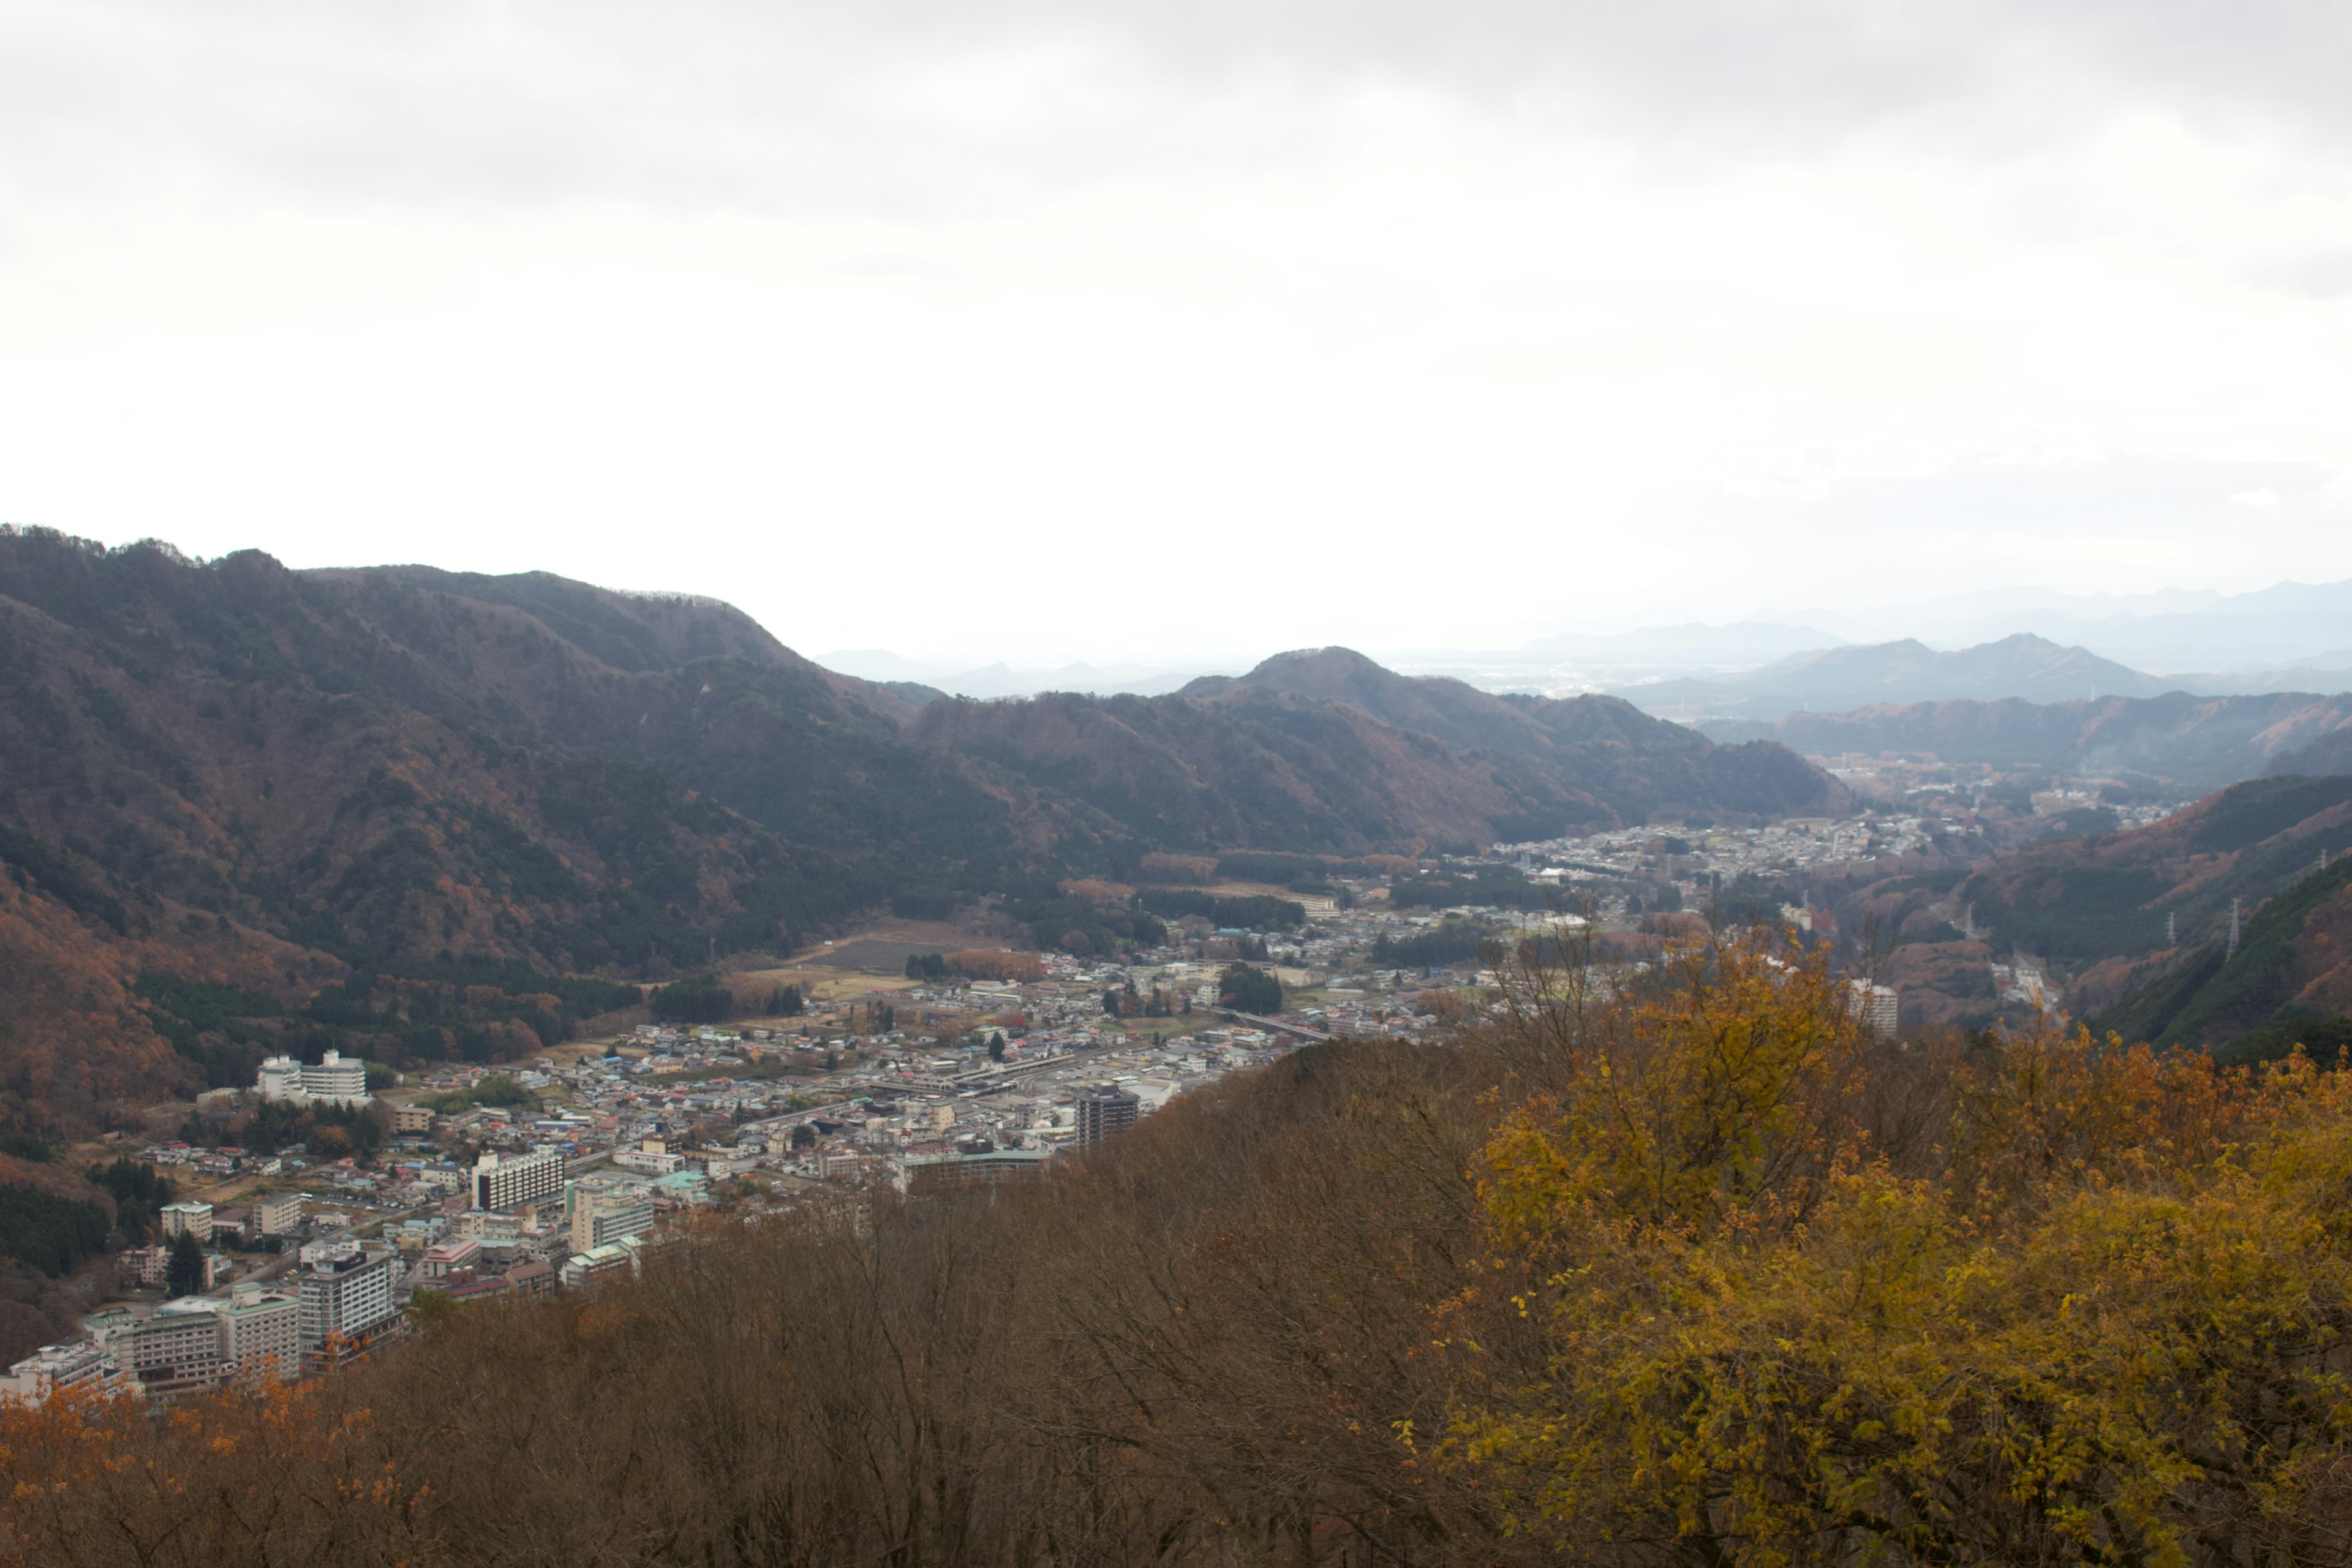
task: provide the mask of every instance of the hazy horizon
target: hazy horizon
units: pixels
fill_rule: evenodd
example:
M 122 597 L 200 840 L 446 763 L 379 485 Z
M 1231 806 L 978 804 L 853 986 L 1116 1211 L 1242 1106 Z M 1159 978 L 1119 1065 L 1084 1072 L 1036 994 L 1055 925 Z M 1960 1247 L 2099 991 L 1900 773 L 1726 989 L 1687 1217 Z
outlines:
M 118 542 L 155 535 L 205 556 L 255 545 L 299 567 L 403 560 L 726 597 L 803 649 L 978 647 L 1012 661 L 1214 659 L 1236 646 L 1503 648 L 1557 631 L 1738 621 L 1775 605 L 1853 613 L 1970 590 L 2234 591 L 2351 577 L 2352 238 L 2338 172 L 2352 118 L 2327 67 L 2352 39 L 2352 14 L 2279 5 L 2047 8 L 1989 0 L 1912 15 L 1825 0 L 1760 13 L 1711 5 L 1339 7 L 892 1 L 874 7 L 437 4 L 388 10 L 99 1 L 0 10 L 0 519 Z

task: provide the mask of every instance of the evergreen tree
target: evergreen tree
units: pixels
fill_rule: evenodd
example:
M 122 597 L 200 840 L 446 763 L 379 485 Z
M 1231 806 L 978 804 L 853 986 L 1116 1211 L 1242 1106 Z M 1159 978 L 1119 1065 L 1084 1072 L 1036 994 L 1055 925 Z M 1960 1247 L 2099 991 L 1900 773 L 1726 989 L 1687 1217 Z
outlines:
M 1228 967 L 1220 977 L 1220 999 L 1223 1005 L 1244 1013 L 1268 1015 L 1278 1013 L 1282 1005 L 1282 986 L 1272 973 L 1236 963 Z
M 988 1047 L 988 1054 L 992 1061 L 1002 1063 L 1005 1058 L 1006 1044 L 1004 1037 L 999 1030 L 992 1036 Z
M 173 1241 L 166 1266 L 166 1281 L 169 1293 L 174 1297 L 196 1294 L 204 1288 L 205 1257 L 202 1246 L 191 1232 L 184 1231 Z
M 98 1203 L 68 1200 L 32 1187 L 0 1184 L 0 1258 L 15 1260 L 54 1277 L 68 1273 L 89 1257 L 103 1250 L 108 1228 L 104 1207 Z

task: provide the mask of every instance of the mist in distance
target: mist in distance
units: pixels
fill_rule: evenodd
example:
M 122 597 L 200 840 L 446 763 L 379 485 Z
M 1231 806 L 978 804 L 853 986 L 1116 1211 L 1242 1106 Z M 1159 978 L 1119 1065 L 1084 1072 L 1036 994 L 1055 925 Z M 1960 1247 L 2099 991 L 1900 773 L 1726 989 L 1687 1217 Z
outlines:
M 407 561 L 723 596 L 811 655 L 884 649 L 939 678 L 1054 674 L 1143 688 L 1335 642 L 1431 668 L 1550 646 L 1559 668 L 1751 668 L 1804 647 L 1912 637 L 1949 648 L 2026 629 L 2153 672 L 2298 668 L 2339 648 L 2267 612 L 2215 631 L 2244 595 L 2350 578 L 2352 222 L 2338 195 L 2352 113 L 2334 79 L 2352 16 L 2294 5 L 1600 6 L 1070 4 L 618 6 L 173 7 L 101 0 L 0 10 L 0 515 L 119 542 L 155 534 L 207 555 L 257 546 L 297 566 Z M 1589 639 L 1748 622 L 1795 628 L 1644 653 Z M 2189 595 L 2161 615 L 2099 596 Z

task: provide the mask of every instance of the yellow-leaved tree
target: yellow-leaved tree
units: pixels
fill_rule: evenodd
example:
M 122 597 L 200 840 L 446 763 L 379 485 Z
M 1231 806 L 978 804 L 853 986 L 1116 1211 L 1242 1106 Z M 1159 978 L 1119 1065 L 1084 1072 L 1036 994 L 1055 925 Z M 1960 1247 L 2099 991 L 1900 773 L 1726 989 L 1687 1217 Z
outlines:
M 1515 975 L 1511 1012 L 1482 1038 L 1509 1068 L 1479 1185 L 1507 1307 L 1540 1331 L 1540 1360 L 1507 1362 L 1466 1334 L 1492 1301 L 1457 1300 L 1449 1353 L 1469 1369 L 1444 1457 L 1503 1489 L 1513 1523 L 1582 1561 L 1730 1563 L 2296 1563 L 2345 1560 L 2352 1542 L 2352 1406 L 2344 1331 L 2352 1321 L 2352 1087 L 2300 1058 L 2262 1077 L 2218 1072 L 2207 1058 L 2049 1031 L 1913 1050 L 1870 1036 L 1822 955 L 1771 933 L 1748 933 L 1674 951 L 1645 974 L 1537 965 Z

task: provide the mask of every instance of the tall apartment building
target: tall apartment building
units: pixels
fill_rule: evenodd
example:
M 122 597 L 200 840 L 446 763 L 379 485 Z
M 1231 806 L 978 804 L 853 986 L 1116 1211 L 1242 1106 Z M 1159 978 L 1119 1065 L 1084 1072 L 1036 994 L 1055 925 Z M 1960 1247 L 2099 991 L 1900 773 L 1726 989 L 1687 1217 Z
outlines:
M 320 1064 L 305 1064 L 289 1056 L 280 1055 L 265 1059 L 259 1069 L 256 1087 L 264 1101 L 288 1101 L 299 1104 L 358 1104 L 367 1100 L 364 1059 L 346 1057 L 330 1048 Z
M 216 1307 L 220 1356 L 230 1376 L 245 1379 L 274 1377 L 283 1382 L 299 1376 L 301 1369 L 300 1306 L 298 1298 L 254 1283 L 236 1287 L 228 1303 Z
M 643 1189 L 613 1177 L 584 1177 L 566 1184 L 565 1208 L 574 1254 L 585 1254 L 629 1237 L 640 1236 L 652 1229 L 654 1215 L 650 1202 Z
M 557 1195 L 563 1190 L 567 1161 L 560 1150 L 544 1150 L 523 1155 L 502 1157 L 495 1152 L 483 1152 L 472 1173 L 472 1207 L 500 1212 Z
M 1076 1124 L 1078 1142 L 1082 1147 L 1098 1144 L 1116 1132 L 1133 1127 L 1140 1113 L 1140 1100 L 1136 1095 L 1114 1089 L 1104 1089 L 1077 1097 Z
M 311 1243 L 301 1248 L 296 1278 L 299 1304 L 299 1343 L 305 1365 L 316 1367 L 335 1364 L 398 1325 L 400 1317 L 392 1299 L 395 1257 L 390 1252 L 367 1253 L 356 1239 L 342 1237 Z M 331 1339 L 338 1349 L 331 1356 L 327 1350 Z
M 210 1243 L 214 1235 L 214 1208 L 210 1203 L 190 1200 L 166 1205 L 161 1213 L 162 1228 L 166 1237 L 175 1238 L 184 1234 L 192 1235 L 200 1243 Z

